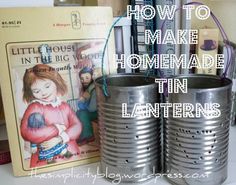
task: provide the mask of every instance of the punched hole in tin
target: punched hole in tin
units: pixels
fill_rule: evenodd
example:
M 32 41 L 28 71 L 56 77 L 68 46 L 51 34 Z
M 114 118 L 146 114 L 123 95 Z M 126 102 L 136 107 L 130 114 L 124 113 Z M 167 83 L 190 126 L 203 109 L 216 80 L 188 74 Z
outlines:
M 186 155 L 187 158 L 190 158 L 188 157 L 190 156 Z
M 124 128 L 128 129 L 130 127 L 127 126 Z
M 218 159 L 215 159 L 215 162 L 218 162 Z
M 183 145 L 179 144 L 180 147 Z
M 116 139 L 113 139 L 113 143 L 117 143 Z
M 150 150 L 149 146 L 148 148 L 147 146 L 147 150 Z
M 193 140 L 195 137 L 193 134 L 192 136 Z
M 203 160 L 203 158 L 204 157 L 200 156 L 200 160 Z
M 197 134 L 200 134 L 199 130 L 198 132 L 197 130 Z
M 197 164 L 197 161 L 194 161 L 194 164 Z
M 186 150 L 184 150 L 184 153 L 186 153 Z
M 127 160 L 124 162 L 129 163 L 129 161 Z
M 209 154 L 211 154 L 211 151 L 208 151 Z
M 138 139 L 140 137 L 138 135 L 134 138 Z

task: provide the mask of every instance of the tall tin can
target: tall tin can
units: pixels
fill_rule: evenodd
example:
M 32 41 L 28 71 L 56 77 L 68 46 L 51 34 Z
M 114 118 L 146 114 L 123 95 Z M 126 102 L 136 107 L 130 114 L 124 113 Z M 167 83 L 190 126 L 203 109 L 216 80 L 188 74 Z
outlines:
M 227 177 L 228 146 L 231 105 L 231 91 L 232 81 L 226 78 L 222 79 L 216 76 L 210 75 L 188 75 L 186 76 L 178 76 L 173 78 L 182 80 L 183 79 L 187 79 L 187 88 L 188 92 L 186 94 L 182 93 L 170 94 L 168 99 L 169 103 L 189 103 L 193 105 L 199 103 L 203 105 L 206 103 L 217 103 L 220 105 L 219 109 L 221 113 L 220 117 L 214 118 L 205 117 L 195 118 L 174 118 L 172 115 L 172 109 L 169 117 L 166 121 L 164 128 L 164 163 L 165 173 L 168 173 L 168 179 L 171 183 L 179 185 L 219 185 L 223 183 Z M 197 112 L 193 112 L 195 116 Z
M 154 176 L 155 173 L 160 172 L 161 166 L 161 127 L 159 119 L 152 116 L 149 118 L 140 117 L 130 118 L 122 118 L 122 103 L 127 103 L 127 111 L 130 112 L 136 103 L 143 104 L 148 103 L 153 104 L 158 102 L 160 98 L 157 91 L 157 85 L 154 78 L 136 74 L 121 74 L 117 75 L 106 76 L 108 94 L 109 93 L 108 97 L 104 96 L 103 89 L 103 79 L 102 77 L 96 80 L 96 91 L 98 107 L 101 151 L 101 172 L 106 174 L 107 179 L 112 180 L 116 179 L 120 177 L 121 182 L 131 182 L 133 183 L 147 180 Z

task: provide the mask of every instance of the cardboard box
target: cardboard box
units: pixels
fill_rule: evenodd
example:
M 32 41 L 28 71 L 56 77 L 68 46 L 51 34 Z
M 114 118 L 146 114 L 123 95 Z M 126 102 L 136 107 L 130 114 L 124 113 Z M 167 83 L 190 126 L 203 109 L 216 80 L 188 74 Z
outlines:
M 113 16 L 120 16 L 124 14 L 127 10 L 127 5 L 129 5 L 129 0 L 84 0 L 84 6 L 108 6 L 112 7 L 113 11 Z

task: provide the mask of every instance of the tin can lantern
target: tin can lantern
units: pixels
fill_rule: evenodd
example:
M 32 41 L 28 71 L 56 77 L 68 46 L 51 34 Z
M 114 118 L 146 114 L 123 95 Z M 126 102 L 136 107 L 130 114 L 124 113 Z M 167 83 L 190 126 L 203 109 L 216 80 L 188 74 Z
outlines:
M 144 103 L 149 103 L 153 104 L 158 102 L 160 97 L 157 90 L 157 85 L 154 78 L 136 74 L 121 74 L 117 75 L 106 76 L 108 96 L 104 96 L 103 87 L 103 76 L 95 81 L 99 116 L 99 124 L 101 148 L 101 172 L 108 174 L 107 178 L 112 181 L 119 175 L 121 178 L 121 182 L 132 182 L 132 183 L 144 181 L 155 176 L 151 175 L 160 171 L 161 167 L 161 125 L 159 119 L 152 116 L 149 118 L 138 117 L 132 118 L 122 118 L 122 103 L 127 103 L 128 111 L 133 107 L 135 103 L 146 104 Z M 109 174 L 116 174 L 116 177 L 109 177 Z
M 187 79 L 187 88 L 188 92 L 185 95 L 184 93 L 170 94 L 168 98 L 169 103 L 189 103 L 194 104 L 199 103 L 203 105 L 206 103 L 217 103 L 221 106 L 219 108 L 221 115 L 216 118 L 207 118 L 202 116 L 199 118 L 173 118 L 170 112 L 170 116 L 167 120 L 164 127 L 164 163 L 165 173 L 168 173 L 171 178 L 167 178 L 171 183 L 179 185 L 219 185 L 223 183 L 227 177 L 227 169 L 228 149 L 231 103 L 231 91 L 232 81 L 226 78 L 222 79 L 219 77 L 211 75 L 189 75 L 185 76 L 178 76 L 173 78 L 180 79 Z M 194 116 L 197 112 L 193 112 Z

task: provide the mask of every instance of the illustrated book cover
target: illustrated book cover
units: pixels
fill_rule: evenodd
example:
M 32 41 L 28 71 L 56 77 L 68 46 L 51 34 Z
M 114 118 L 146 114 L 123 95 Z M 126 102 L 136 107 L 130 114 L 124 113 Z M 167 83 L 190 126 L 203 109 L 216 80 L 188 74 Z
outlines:
M 109 30 L 112 24 L 112 10 L 108 7 L 55 7 L 53 8 L 18 8 L 0 9 L 0 53 L 1 57 L 0 78 L 1 87 L 12 160 L 14 175 L 19 176 L 30 175 L 33 170 L 37 169 L 37 173 L 41 173 L 80 165 L 98 161 L 99 159 L 99 147 L 96 96 L 94 82 L 96 78 L 102 75 L 102 60 L 103 50 Z M 114 63 L 113 56 L 115 54 L 114 43 L 114 35 L 109 40 L 105 53 L 104 62 L 104 74 L 116 73 L 116 67 Z

